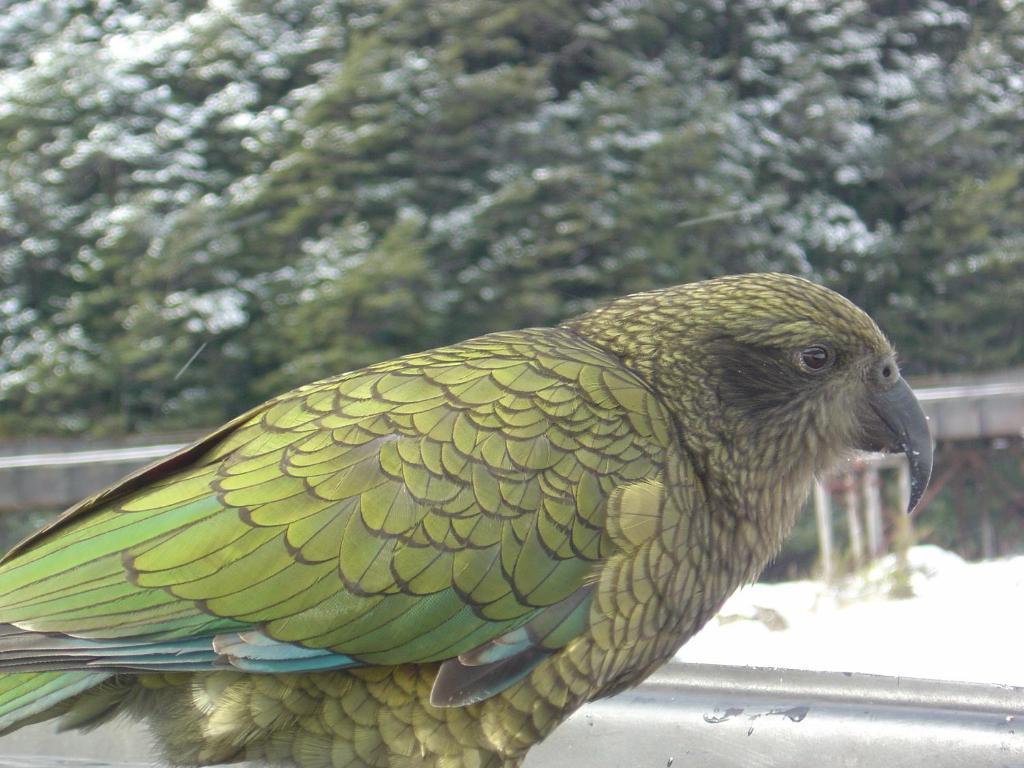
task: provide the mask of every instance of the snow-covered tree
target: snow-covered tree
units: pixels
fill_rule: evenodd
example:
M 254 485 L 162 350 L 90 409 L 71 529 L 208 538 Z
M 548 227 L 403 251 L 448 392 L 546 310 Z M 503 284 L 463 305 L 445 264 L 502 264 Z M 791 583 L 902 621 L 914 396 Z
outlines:
M 845 292 L 881 319 L 914 372 L 1024 363 L 1021 159 L 1024 155 L 1024 11 L 1015 3 L 957 3 L 944 0 L 604 0 L 504 0 L 198 1 L 0 0 L 0 430 L 121 430 L 211 424 L 287 386 L 392 355 L 496 328 L 549 323 L 619 293 L 741 270 L 780 269 L 812 276 Z

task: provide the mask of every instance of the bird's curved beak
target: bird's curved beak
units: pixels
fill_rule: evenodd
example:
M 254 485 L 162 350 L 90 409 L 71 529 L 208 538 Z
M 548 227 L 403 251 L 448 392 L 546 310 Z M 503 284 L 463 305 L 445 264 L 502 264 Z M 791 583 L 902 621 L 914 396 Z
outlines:
M 914 510 L 926 489 L 931 475 L 933 460 L 932 442 L 927 420 L 913 392 L 905 380 L 901 379 L 883 391 L 873 393 L 868 399 L 871 412 L 864 421 L 861 448 L 869 451 L 903 452 L 908 459 L 910 471 L 910 495 L 908 513 Z

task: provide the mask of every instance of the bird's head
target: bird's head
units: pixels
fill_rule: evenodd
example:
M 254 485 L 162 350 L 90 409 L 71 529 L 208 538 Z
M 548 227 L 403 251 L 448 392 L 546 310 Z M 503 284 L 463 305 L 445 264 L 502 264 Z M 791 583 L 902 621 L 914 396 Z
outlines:
M 727 277 L 626 297 L 573 321 L 579 332 L 616 353 L 657 391 L 677 419 L 683 442 L 708 454 L 706 463 L 739 466 L 745 473 L 775 473 L 805 487 L 810 475 L 825 472 L 839 459 L 855 450 L 905 452 L 911 469 L 911 509 L 918 503 L 930 477 L 933 449 L 926 419 L 913 393 L 900 374 L 892 346 L 868 315 L 835 292 L 803 279 L 781 274 L 753 274 Z

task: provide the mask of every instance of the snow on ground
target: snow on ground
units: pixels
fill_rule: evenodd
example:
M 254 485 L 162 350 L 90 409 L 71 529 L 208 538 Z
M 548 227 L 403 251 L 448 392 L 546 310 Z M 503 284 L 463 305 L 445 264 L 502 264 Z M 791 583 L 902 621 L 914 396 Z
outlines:
M 908 551 L 913 597 L 902 600 L 890 596 L 897 559 L 891 555 L 875 564 L 866 572 L 830 589 L 820 582 L 807 581 L 777 584 L 756 584 L 735 593 L 715 618 L 676 654 L 679 661 L 739 665 L 858 672 L 1024 686 L 1024 620 L 1020 614 L 1024 601 L 1024 556 L 970 563 L 935 546 L 917 546 Z

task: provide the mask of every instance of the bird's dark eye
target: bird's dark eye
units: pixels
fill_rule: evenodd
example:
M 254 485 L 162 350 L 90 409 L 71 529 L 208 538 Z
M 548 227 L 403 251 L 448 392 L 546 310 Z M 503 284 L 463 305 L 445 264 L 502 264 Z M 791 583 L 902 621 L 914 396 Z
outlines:
M 801 367 L 808 372 L 817 373 L 826 370 L 831 364 L 833 360 L 831 352 L 824 346 L 816 345 L 801 350 L 799 354 L 799 359 Z

